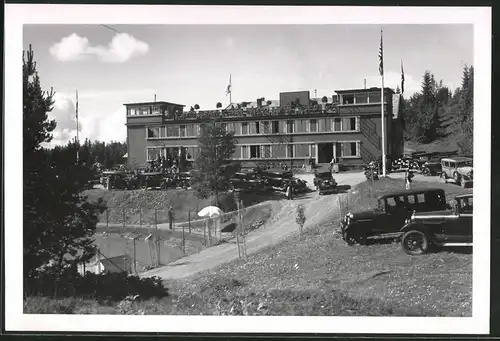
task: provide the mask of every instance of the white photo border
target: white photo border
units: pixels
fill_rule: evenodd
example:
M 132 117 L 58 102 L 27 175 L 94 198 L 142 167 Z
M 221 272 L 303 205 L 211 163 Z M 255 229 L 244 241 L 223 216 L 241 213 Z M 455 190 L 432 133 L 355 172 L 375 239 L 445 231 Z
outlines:
M 6 258 L 5 309 L 5 331 L 70 332 L 222 332 L 296 333 L 431 334 L 489 334 L 490 294 L 490 227 L 491 77 L 491 7 L 347 7 L 205 6 L 87 5 L 5 4 L 5 122 L 8 127 L 5 131 L 5 230 L 4 247 Z M 474 226 L 478 227 L 474 234 L 472 317 L 461 318 L 431 317 L 245 317 L 219 316 L 127 316 L 95 315 L 35 315 L 23 314 L 22 243 L 22 115 L 22 74 L 23 24 L 244 24 L 248 25 L 269 24 L 376 24 L 382 26 L 392 24 L 474 24 L 474 117 L 475 195 L 478 202 L 474 216 Z

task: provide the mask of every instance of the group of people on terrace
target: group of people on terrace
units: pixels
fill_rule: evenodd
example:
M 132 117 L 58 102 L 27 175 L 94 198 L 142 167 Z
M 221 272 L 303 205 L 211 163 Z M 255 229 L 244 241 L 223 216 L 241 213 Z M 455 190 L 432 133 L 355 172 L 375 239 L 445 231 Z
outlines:
M 269 116 L 292 115 L 300 115 L 315 114 L 319 112 L 324 113 L 336 113 L 336 107 L 331 104 L 315 104 L 307 107 L 298 105 L 293 106 L 275 107 L 244 107 L 239 104 L 236 108 L 232 108 L 215 110 L 204 110 L 196 111 L 192 107 L 190 111 L 184 112 L 176 112 L 169 118 L 176 120 L 192 119 L 215 118 L 242 117 L 262 117 Z

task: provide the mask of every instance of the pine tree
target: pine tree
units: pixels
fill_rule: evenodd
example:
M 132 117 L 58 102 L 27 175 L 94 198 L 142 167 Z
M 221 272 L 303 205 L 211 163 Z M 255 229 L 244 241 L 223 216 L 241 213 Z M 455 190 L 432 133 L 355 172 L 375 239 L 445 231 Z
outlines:
M 46 92 L 42 91 L 33 56 L 31 47 L 23 56 L 23 171 L 24 175 L 23 198 L 23 261 L 26 284 L 25 290 L 29 291 L 30 284 L 40 270 L 47 269 L 55 270 L 59 274 L 68 263 L 73 264 L 78 261 L 88 259 L 94 251 L 91 238 L 95 230 L 98 214 L 103 208 L 102 202 L 90 203 L 81 194 L 91 176 L 91 170 L 76 161 L 77 144 L 72 143 L 66 148 L 57 148 L 50 150 L 42 148 L 42 144 L 51 141 L 56 122 L 48 119 L 48 114 L 53 108 L 54 91 Z
M 214 120 L 208 120 L 202 123 L 198 140 L 198 144 L 199 152 L 195 159 L 193 174 L 193 185 L 199 198 L 207 198 L 214 194 L 216 201 L 216 205 L 220 206 L 219 195 L 220 193 L 229 189 L 230 185 L 229 177 L 234 173 L 236 167 L 231 161 L 234 152 L 236 147 L 235 145 L 234 132 L 227 132 L 219 123 Z

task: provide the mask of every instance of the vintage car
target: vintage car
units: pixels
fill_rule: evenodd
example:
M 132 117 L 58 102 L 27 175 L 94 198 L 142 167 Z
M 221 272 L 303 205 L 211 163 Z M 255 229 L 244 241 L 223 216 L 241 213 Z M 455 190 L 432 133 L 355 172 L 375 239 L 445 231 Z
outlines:
M 455 196 L 454 208 L 447 210 L 414 213 L 401 230 L 403 234 L 400 242 L 405 253 L 412 255 L 418 255 L 426 253 L 431 246 L 441 247 L 458 246 L 471 246 L 473 238 L 472 219 L 473 221 L 473 193 Z
M 337 186 L 337 184 L 330 171 L 320 171 L 322 172 L 317 172 L 314 179 L 314 185 L 315 187 L 318 191 L 319 195 L 335 193 Z
M 424 163 L 423 164 L 421 168 L 422 169 L 422 173 L 424 176 L 441 175 L 442 171 L 442 166 L 440 161 L 435 161 L 429 160 Z
M 293 176 L 292 172 L 289 170 L 279 169 L 275 168 L 275 169 L 262 170 L 260 176 L 261 174 L 262 179 L 265 179 L 269 185 L 274 189 L 284 191 L 286 184 L 286 180 L 291 180 Z
M 444 190 L 437 188 L 427 188 L 392 192 L 379 197 L 375 208 L 370 210 L 354 212 L 348 212 L 341 223 L 341 228 L 342 238 L 350 245 L 357 243 L 362 244 L 366 244 L 368 239 L 397 238 L 401 236 L 401 229 L 407 219 L 411 216 L 413 212 L 426 212 L 430 211 L 443 210 L 449 207 L 446 201 Z
M 442 170 L 441 177 L 445 182 L 449 182 L 450 179 L 455 183 L 460 185 L 465 188 L 468 184 L 473 182 L 473 159 L 468 157 L 455 157 L 453 158 L 445 158 L 441 159 Z
M 138 187 L 144 189 L 162 189 L 163 187 L 163 182 L 165 175 L 161 172 L 142 172 L 144 173 L 139 173 L 137 176 L 138 183 Z
M 255 173 L 251 172 L 237 172 L 230 178 L 230 182 L 232 186 L 235 190 L 249 191 L 253 191 L 257 192 L 264 191 L 268 190 L 270 188 L 264 179 L 260 179 Z
M 176 187 L 179 187 L 187 189 L 191 187 L 192 181 L 192 173 L 189 171 L 185 171 L 187 172 L 181 172 L 177 174 L 176 183 Z
M 307 181 L 294 177 L 293 177 L 289 180 L 290 182 L 291 180 L 294 191 L 294 193 L 304 193 L 308 192 L 309 189 L 307 185 Z M 286 191 L 286 186 L 285 189 Z
M 113 170 L 102 171 L 102 175 L 100 181 L 104 188 L 108 190 L 115 189 L 128 189 L 128 183 L 129 185 L 127 173 L 125 171 Z

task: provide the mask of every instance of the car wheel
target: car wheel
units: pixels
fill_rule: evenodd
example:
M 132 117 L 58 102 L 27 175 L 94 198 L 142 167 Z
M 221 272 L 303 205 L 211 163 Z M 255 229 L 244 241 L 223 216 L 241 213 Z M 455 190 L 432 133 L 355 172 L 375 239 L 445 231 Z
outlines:
M 460 177 L 458 173 L 459 172 L 455 172 L 453 175 L 453 180 L 454 178 L 455 183 L 458 183 L 456 184 L 460 183 Z
M 465 188 L 466 186 L 466 182 L 464 178 L 461 178 L 460 180 L 460 184 L 462 188 Z
M 349 246 L 355 245 L 358 241 L 356 237 L 351 233 L 347 232 L 344 232 L 344 239 Z
M 423 175 L 425 176 L 429 176 L 430 174 L 430 170 L 428 168 L 424 168 L 423 171 Z
M 429 249 L 429 241 L 427 236 L 422 231 L 412 230 L 414 231 L 409 231 L 405 233 L 401 239 L 402 249 L 403 247 L 404 252 L 410 255 L 420 255 L 426 253 Z

